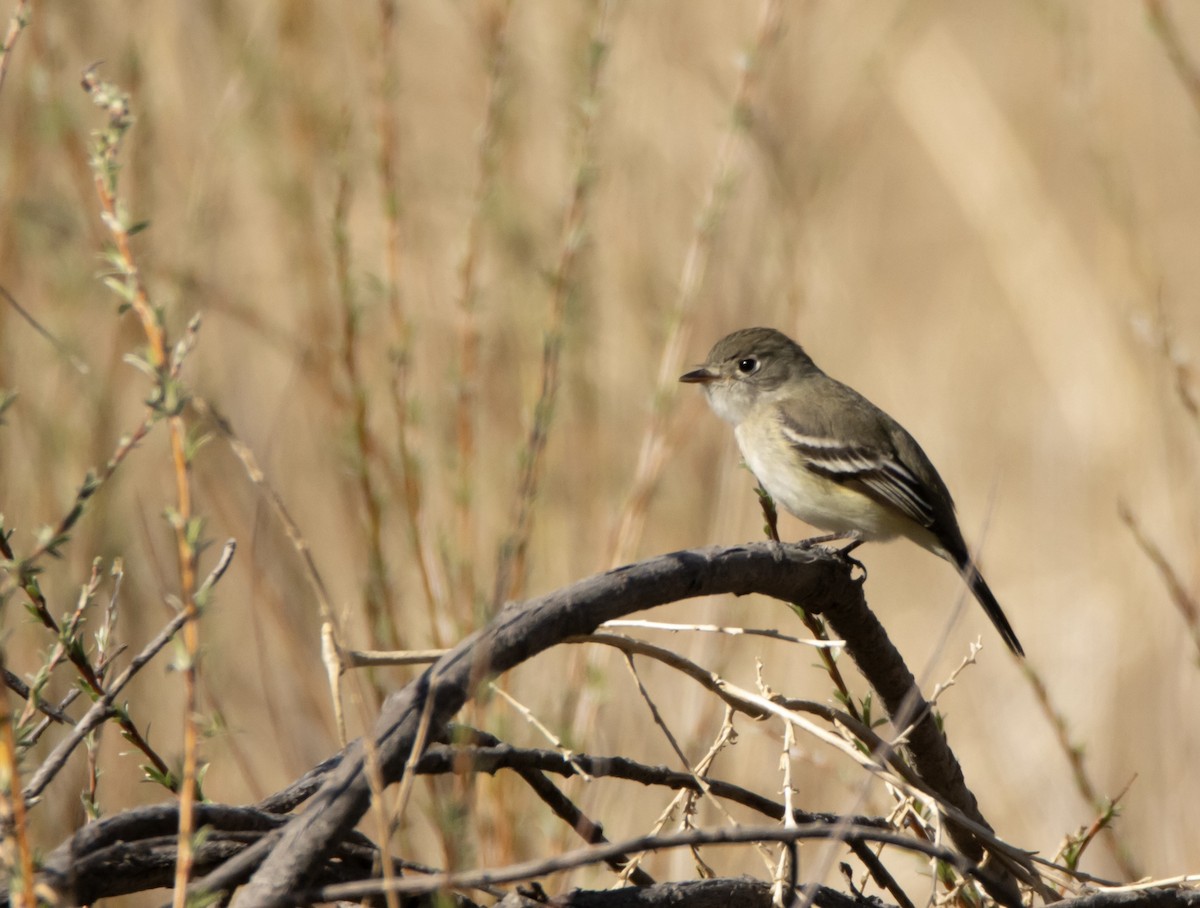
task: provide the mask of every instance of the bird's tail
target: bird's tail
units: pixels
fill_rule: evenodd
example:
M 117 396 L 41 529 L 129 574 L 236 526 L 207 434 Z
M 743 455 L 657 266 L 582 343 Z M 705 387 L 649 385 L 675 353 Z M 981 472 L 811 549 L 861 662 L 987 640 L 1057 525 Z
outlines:
M 1024 657 L 1025 653 L 1014 631 L 997 600 L 978 569 L 968 556 L 958 561 L 958 568 L 964 580 L 1012 652 L 1018 656 Z

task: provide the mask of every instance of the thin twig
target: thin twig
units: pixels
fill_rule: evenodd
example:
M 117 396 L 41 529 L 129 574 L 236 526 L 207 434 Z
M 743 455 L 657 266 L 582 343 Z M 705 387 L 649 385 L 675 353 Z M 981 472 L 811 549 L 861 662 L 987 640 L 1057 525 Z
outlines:
M 18 0 L 17 4 L 11 17 L 3 44 L 0 44 L 0 90 L 2 90 L 6 77 L 11 56 L 19 37 L 29 22 L 31 11 L 30 0 Z
M 881 830 L 854 826 L 836 829 L 824 824 L 811 824 L 789 829 L 777 826 L 705 829 L 694 829 L 678 833 L 647 835 L 612 844 L 591 846 L 546 859 L 537 859 L 494 870 L 481 870 L 442 874 L 428 879 L 407 878 L 394 881 L 394 891 L 403 894 L 479 889 L 484 886 L 518 882 L 602 862 L 625 853 L 640 851 L 654 851 L 710 845 L 823 840 L 880 842 L 930 856 L 951 864 L 965 875 L 986 879 L 992 875 L 988 868 L 976 865 L 954 851 Z M 378 880 L 334 885 L 303 894 L 304 901 L 329 901 L 366 898 L 382 891 Z M 1009 908 L 1020 908 L 1020 902 L 1013 902 Z
M 10 893 L 17 908 L 35 908 L 37 901 L 34 888 L 34 862 L 27 824 L 26 803 L 20 788 L 21 772 L 13 721 L 7 695 L 0 695 L 0 778 L 4 783 L 4 790 L 0 790 L 0 817 L 3 821 L 5 839 L 10 835 L 15 840 L 17 855 L 15 874 L 12 868 L 6 868 L 11 877 Z M 0 668 L 3 668 L 3 650 L 0 648 Z
M 844 642 L 838 640 L 801 638 L 785 634 L 775 629 L 748 628 L 737 626 L 725 626 L 706 624 L 686 624 L 633 619 L 608 622 L 602 625 L 602 629 L 617 629 L 630 628 L 668 631 L 673 632 L 689 631 L 703 633 L 713 633 L 730 636 L 754 636 L 819 648 L 835 648 L 844 646 Z
M 458 273 L 459 281 L 457 300 L 459 340 L 459 358 L 454 410 L 455 440 L 455 465 L 454 496 L 458 562 L 451 568 L 457 588 L 455 599 L 460 602 L 474 602 L 477 598 L 475 567 L 476 545 L 475 541 L 473 475 L 476 465 L 476 441 L 477 399 L 482 380 L 479 372 L 480 332 L 478 317 L 478 275 L 487 202 L 494 188 L 498 157 L 497 140 L 503 105 L 507 95 L 505 77 L 508 52 L 508 29 L 513 0 L 499 0 L 493 5 L 482 4 L 482 28 L 487 60 L 485 109 L 476 144 L 477 179 L 466 231 L 466 242 Z M 460 616 L 460 621 L 470 620 L 473 615 Z
M 684 257 L 677 293 L 667 321 L 667 334 L 661 355 L 649 422 L 643 435 L 633 478 L 610 543 L 609 564 L 615 566 L 630 560 L 641 537 L 648 506 L 670 454 L 667 428 L 690 335 L 691 309 L 703 286 L 714 241 L 735 188 L 734 156 L 751 120 L 753 90 L 764 63 L 780 32 L 782 5 L 780 0 L 764 0 L 754 41 L 741 60 L 740 75 L 729 114 L 728 125 L 717 150 L 705 197 L 695 220 L 696 228 Z
M 579 769 L 559 751 L 489 744 L 485 746 L 463 745 L 432 745 L 421 758 L 416 771 L 421 774 L 443 774 L 454 771 L 456 766 L 467 765 L 473 771 L 494 774 L 503 768 L 518 772 L 533 771 L 568 776 L 577 775 Z M 701 787 L 691 766 L 685 771 L 649 765 L 621 756 L 598 756 L 576 752 L 574 762 L 584 767 L 591 777 L 629 781 L 650 787 L 662 787 L 699 793 Z M 743 806 L 773 820 L 782 820 L 785 806 L 778 801 L 729 782 L 706 776 L 705 783 L 715 796 Z M 795 823 L 834 822 L 840 817 L 831 814 L 816 813 L 793 808 Z M 891 826 L 884 818 L 857 815 L 850 817 L 851 824 L 885 829 Z M 731 740 L 731 726 L 728 717 L 709 752 L 715 754 Z M 696 765 L 707 766 L 706 760 Z
M 27 784 L 23 792 L 26 803 L 32 805 L 44 789 L 65 764 L 68 757 L 87 735 L 110 716 L 113 702 L 128 683 L 174 636 L 189 619 L 188 613 L 179 611 L 131 662 L 126 669 L 83 716 L 70 732 L 49 754 Z M 218 582 L 230 563 L 236 549 L 236 543 L 232 539 L 226 543 L 218 563 L 202 587 L 207 592 Z
M 55 555 L 68 538 L 70 532 L 83 514 L 89 501 L 112 476 L 130 453 L 140 444 L 159 420 L 152 410 L 131 434 L 122 437 L 105 465 L 97 471 L 87 473 L 71 506 L 54 529 L 43 534 L 37 546 L 27 555 L 18 561 L 4 533 L 0 533 L 0 552 L 7 560 L 16 562 L 15 568 L 5 570 L 5 581 L 0 584 L 0 601 L 19 586 L 25 591 L 43 624 L 57 633 L 58 626 L 48 611 L 45 598 L 38 583 L 35 569 L 39 561 L 48 554 Z
M 1139 548 L 1156 569 L 1167 590 L 1169 597 L 1180 613 L 1191 636 L 1198 655 L 1200 655 L 1200 607 L 1180 576 L 1158 545 L 1145 534 L 1132 510 L 1125 501 L 1118 502 L 1118 513 L 1121 520 L 1128 528 Z
M 550 780 L 543 771 L 528 765 L 511 765 L 512 769 L 551 810 L 573 831 L 588 844 L 599 844 L 608 842 L 601 825 L 593 821 Z M 455 772 L 469 771 L 474 772 L 480 768 L 472 757 L 485 753 L 496 753 L 502 751 L 512 754 L 520 751 L 503 744 L 496 736 L 456 724 L 452 736 L 456 743 L 471 745 L 469 754 L 458 747 L 444 749 L 452 755 L 447 765 Z M 628 878 L 637 886 L 652 885 L 656 880 L 643 870 L 637 869 Z M 569 776 L 578 772 L 577 763 L 566 761 L 562 754 L 557 752 L 552 755 L 565 767 L 565 774 Z M 622 872 L 628 864 L 627 855 L 606 862 L 613 871 Z M 418 773 L 426 773 L 430 754 L 429 750 L 415 768 Z M 550 752 L 540 751 L 544 756 Z
M 500 547 L 491 611 L 495 613 L 505 601 L 518 595 L 524 587 L 527 555 L 546 447 L 558 397 L 568 301 L 578 293 L 578 267 L 586 240 L 591 192 L 596 180 L 595 130 L 601 106 L 601 85 L 605 62 L 609 55 L 609 22 L 612 0 L 595 0 L 595 20 L 589 42 L 587 79 L 579 105 L 581 138 L 577 164 L 560 236 L 559 258 L 551 279 L 550 313 L 544 335 L 540 393 L 535 405 L 529 434 L 522 455 L 510 532 Z
M 350 422 L 355 451 L 352 467 L 365 522 L 367 569 L 367 578 L 363 604 L 369 637 L 377 645 L 399 648 L 400 644 L 395 619 L 395 598 L 384 552 L 383 531 L 383 500 L 370 467 L 370 452 L 374 445 L 369 426 L 368 393 L 361 371 L 359 341 L 360 314 L 351 272 L 348 220 L 352 186 L 348 173 L 344 171 L 339 175 L 331 228 L 334 262 L 341 318 L 340 355 L 351 402 Z
M 398 486 L 414 561 L 421 584 L 430 621 L 430 632 L 436 645 L 444 645 L 438 617 L 446 610 L 445 582 L 433 575 L 438 565 L 423 527 L 423 492 L 419 459 L 413 437 L 414 394 L 409 384 L 413 327 L 401 295 L 401 226 L 402 196 L 397 176 L 398 138 L 399 130 L 396 98 L 400 55 L 395 46 L 397 12 L 397 0 L 379 0 L 378 96 L 376 121 L 379 138 L 379 169 L 384 225 L 384 297 L 392 325 L 392 344 L 389 354 L 391 373 L 389 382 L 400 473 L 397 483 L 395 467 L 390 459 L 386 465 L 389 478 Z M 389 586 L 385 586 L 387 608 L 395 608 L 394 594 Z M 390 584 L 381 564 L 374 569 L 382 581 Z M 394 637 L 385 644 L 399 646 Z
M 202 397 L 193 397 L 192 402 L 198 413 L 210 420 L 242 464 L 249 479 L 262 492 L 301 561 L 303 574 L 317 601 L 318 613 L 321 621 L 322 655 L 331 692 L 339 743 L 344 747 L 347 741 L 344 712 L 340 688 L 340 676 L 345 667 L 342 660 L 341 633 L 326 586 L 317 566 L 309 543 L 280 495 L 267 479 L 252 449 L 237 434 L 230 421 L 213 403 Z
M 45 339 L 70 365 L 77 372 L 81 375 L 88 375 L 90 370 L 87 363 L 71 351 L 62 341 L 35 319 L 31 313 L 17 301 L 13 295 L 4 287 L 0 284 L 0 293 L 21 318 L 29 324 L 35 332 Z M 3 75 L 0 71 L 0 84 L 3 80 Z M 0 62 L 0 69 L 2 69 L 2 62 Z
M 511 706 L 561 753 L 575 768 L 580 777 L 586 781 L 591 781 L 591 777 L 584 768 L 574 761 L 572 751 L 534 714 L 532 710 L 494 682 L 489 682 L 489 689 L 503 699 Z
M 1089 805 L 1098 812 L 1103 812 L 1105 805 L 1087 769 L 1084 749 L 1071 741 L 1071 734 L 1066 715 L 1054 704 L 1044 678 L 1027 660 L 1020 665 L 1042 711 L 1049 721 L 1059 747 L 1068 762 L 1076 789 Z M 1140 876 L 1127 849 L 1114 829 L 1110 827 L 1105 839 L 1110 853 L 1126 879 L 1135 879 Z

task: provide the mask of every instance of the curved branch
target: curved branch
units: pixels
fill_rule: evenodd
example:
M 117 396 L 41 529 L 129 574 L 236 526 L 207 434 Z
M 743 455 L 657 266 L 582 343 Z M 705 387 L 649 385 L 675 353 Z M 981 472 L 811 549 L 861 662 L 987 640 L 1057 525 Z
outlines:
M 825 550 L 758 542 L 732 548 L 713 547 L 672 553 L 608 571 L 526 603 L 505 606 L 490 625 L 463 641 L 413 682 L 387 699 L 373 733 L 383 778 L 390 784 L 398 780 L 416 738 L 418 723 L 427 699 L 431 701 L 433 728 L 439 729 L 461 708 L 480 681 L 507 670 L 567 638 L 593 632 L 602 622 L 681 599 L 724 593 L 759 593 L 801 602 L 814 610 L 852 599 L 865 606 L 860 585 L 852 580 L 845 562 Z M 305 811 L 288 825 L 279 839 L 250 850 L 195 885 L 210 892 L 230 888 L 254 871 L 251 882 L 237 895 L 239 906 L 281 905 L 322 862 L 332 844 L 363 815 L 370 798 L 361 743 L 356 741 Z
M 88 824 L 46 858 L 39 880 L 53 889 L 65 904 L 90 904 L 100 899 L 171 886 L 178 855 L 179 804 L 173 802 L 137 808 Z M 269 832 L 287 822 L 287 818 L 270 814 L 255 808 L 202 804 L 195 806 L 195 823 L 207 831 L 194 856 L 194 864 L 201 872 L 217 868 Z M 322 866 L 320 874 L 328 884 L 351 881 L 370 875 L 378 860 L 378 850 L 365 836 L 355 832 L 337 845 L 338 860 Z
M 446 654 L 417 680 L 387 700 L 374 732 L 385 781 L 397 781 L 416 739 L 419 718 L 428 701 L 435 730 L 442 728 L 464 703 L 480 681 L 507 670 L 569 637 L 592 632 L 600 623 L 651 607 L 701 595 L 760 592 L 824 615 L 885 704 L 897 727 L 912 726 L 908 738 L 916 769 L 929 786 L 972 821 L 989 830 L 957 762 L 907 667 L 866 605 L 861 586 L 851 578 L 847 563 L 834 552 L 797 545 L 758 543 L 728 548 L 710 548 L 677 552 L 606 572 L 522 605 L 507 605 L 490 625 Z M 262 863 L 238 898 L 240 906 L 278 905 L 320 864 L 330 848 L 364 813 L 371 795 L 364 775 L 361 745 L 355 744 L 315 797 L 310 809 L 292 821 L 275 842 L 262 843 L 198 884 L 213 891 L 238 884 L 260 859 Z M 976 836 L 961 824 L 947 823 L 953 841 L 971 861 L 980 861 L 985 851 Z M 1010 873 L 1000 868 L 986 880 L 995 897 L 1012 904 L 1020 898 Z M 1016 852 L 1000 857 L 1020 866 Z M 1031 870 L 1023 872 L 1026 879 L 1037 879 Z
M 906 746 L 917 774 L 937 795 L 967 818 L 990 833 L 992 829 L 979 811 L 975 796 L 966 785 L 961 767 L 936 719 L 933 709 L 920 692 L 914 677 L 875 616 L 861 597 L 857 601 L 839 598 L 821 607 L 821 613 L 836 635 L 844 640 L 846 650 L 883 702 L 894 727 L 906 730 Z M 985 888 L 1000 902 L 1020 901 L 1020 896 L 1012 872 L 1017 872 L 1029 884 L 1042 889 L 1040 879 L 1027 855 L 1016 850 L 998 851 L 990 851 L 1005 867 L 994 882 L 984 881 Z M 984 845 L 973 831 L 947 817 L 946 829 L 955 845 L 968 859 L 978 863 L 984 859 Z
M 947 821 L 947 829 L 960 852 L 974 865 L 987 853 L 1001 858 L 979 876 L 996 900 L 1015 905 L 1018 889 L 1006 867 L 1016 866 L 1022 878 L 1036 882 L 1036 876 L 1025 868 L 1024 854 L 981 835 L 988 827 L 964 781 L 959 765 L 902 660 L 867 607 L 860 583 L 852 579 L 848 563 L 835 552 L 798 545 L 757 543 L 729 548 L 716 547 L 672 553 L 600 574 L 526 603 L 507 605 L 487 627 L 468 638 L 385 703 L 372 735 L 383 778 L 388 785 L 401 779 L 414 746 L 423 711 L 432 719 L 429 740 L 447 740 L 448 722 L 484 681 L 555 645 L 595 630 L 603 622 L 660 605 L 702 595 L 761 593 L 823 614 L 889 711 L 894 725 L 906 729 L 907 748 L 922 780 L 962 822 Z M 370 790 L 365 775 L 361 740 L 258 807 L 269 812 L 287 811 L 316 789 L 306 810 L 280 827 L 261 831 L 253 842 L 193 885 L 198 890 L 217 892 L 251 881 L 238 895 L 239 905 L 276 905 L 291 901 L 297 892 L 319 879 L 328 858 L 339 848 L 369 804 Z
M 704 845 L 744 844 L 755 842 L 774 842 L 783 843 L 816 840 L 871 842 L 890 845 L 946 862 L 964 875 L 984 879 L 994 876 L 994 869 L 976 865 L 949 848 L 889 831 L 858 827 L 839 822 L 832 825 L 818 823 L 792 827 L 726 827 L 688 830 L 666 834 L 649 834 L 601 846 L 589 846 L 544 859 L 537 859 L 494 870 L 449 873 L 426 879 L 410 878 L 389 880 L 368 880 L 331 886 L 305 896 L 304 900 L 320 902 L 368 898 L 386 891 L 404 895 L 473 889 L 523 881 L 562 871 L 597 864 L 610 857 L 634 852 L 689 848 Z M 1015 902 L 1010 908 L 1020 908 L 1021 902 Z

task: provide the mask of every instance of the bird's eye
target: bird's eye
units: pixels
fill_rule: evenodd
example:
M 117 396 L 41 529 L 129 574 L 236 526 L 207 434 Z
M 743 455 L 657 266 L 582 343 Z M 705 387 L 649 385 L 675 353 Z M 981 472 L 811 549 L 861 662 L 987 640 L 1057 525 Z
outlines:
M 758 359 L 754 357 L 747 357 L 739 360 L 737 365 L 738 371 L 744 375 L 751 375 L 759 369 L 760 363 Z

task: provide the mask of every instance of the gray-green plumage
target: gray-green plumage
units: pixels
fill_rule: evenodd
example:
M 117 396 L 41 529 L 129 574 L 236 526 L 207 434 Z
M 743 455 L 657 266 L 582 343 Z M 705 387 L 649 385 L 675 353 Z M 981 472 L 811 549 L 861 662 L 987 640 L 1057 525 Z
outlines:
M 749 328 L 729 334 L 714 346 L 703 366 L 682 376 L 681 381 L 703 384 L 714 411 L 732 424 L 745 460 L 768 493 L 788 511 L 811 525 L 859 540 L 888 539 L 901 534 L 954 564 L 1014 654 L 1025 654 L 994 595 L 972 561 L 957 522 L 953 501 L 945 484 L 922 448 L 902 426 L 856 391 L 825 374 L 795 341 L 770 328 Z

